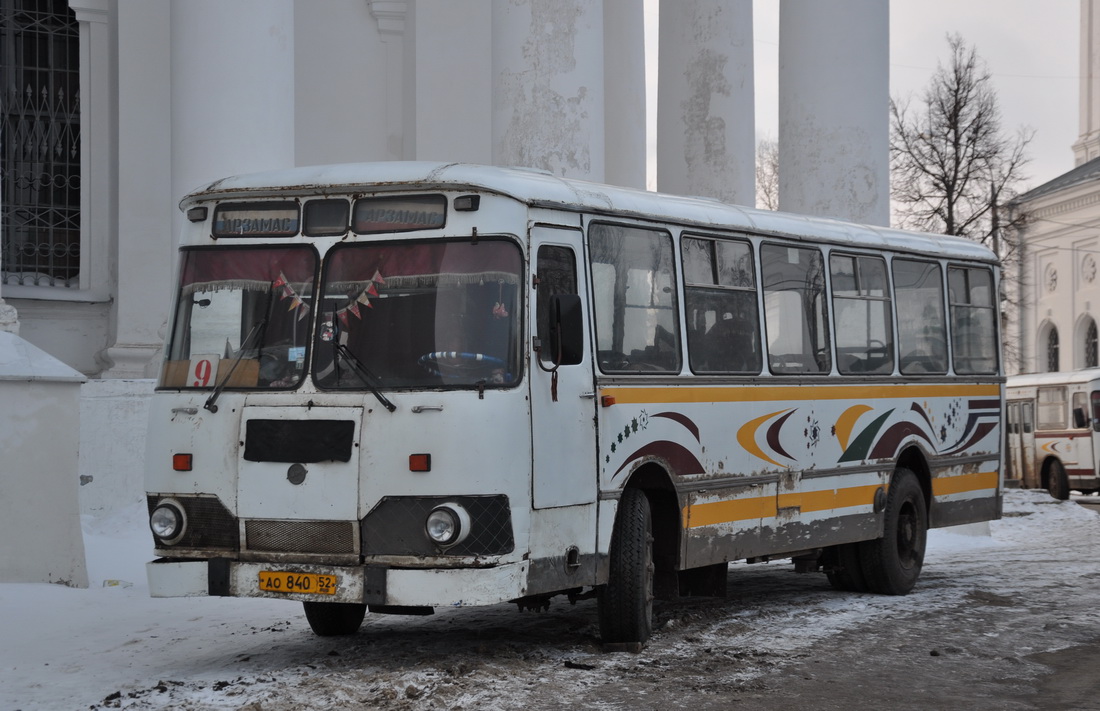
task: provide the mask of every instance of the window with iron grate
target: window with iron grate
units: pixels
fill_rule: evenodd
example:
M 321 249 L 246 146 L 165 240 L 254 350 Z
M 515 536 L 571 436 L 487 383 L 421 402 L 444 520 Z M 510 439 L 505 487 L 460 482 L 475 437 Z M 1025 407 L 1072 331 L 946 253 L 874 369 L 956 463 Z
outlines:
M 81 184 L 79 68 L 79 25 L 66 0 L 0 0 L 0 127 L 0 192 L 0 235 L 0 279 L 4 284 L 78 288 L 80 265 L 80 194 Z

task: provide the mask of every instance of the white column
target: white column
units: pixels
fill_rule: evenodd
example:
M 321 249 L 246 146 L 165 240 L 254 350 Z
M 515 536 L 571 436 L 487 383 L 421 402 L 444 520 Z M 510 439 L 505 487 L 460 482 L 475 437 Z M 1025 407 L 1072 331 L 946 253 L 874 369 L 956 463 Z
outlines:
M 663 0 L 660 5 L 658 96 L 657 185 L 662 192 L 713 197 L 726 202 L 751 206 L 755 204 L 754 181 L 754 101 L 752 19 L 752 0 Z
M 492 0 L 493 162 L 498 165 L 524 166 L 545 169 L 557 175 L 602 181 L 604 177 L 604 133 L 603 10 L 601 0 L 561 0 L 553 3 L 536 0 Z
M 79 287 L 90 301 L 105 301 L 111 294 L 111 259 L 114 234 L 117 230 L 116 213 L 116 164 L 114 159 L 115 139 L 114 126 L 117 116 L 115 108 L 116 88 L 113 79 L 116 68 L 116 58 L 112 55 L 109 0 L 70 0 L 69 4 L 79 22 L 80 66 L 81 195 L 80 221 L 82 254 Z
M 879 0 L 836 0 L 826 3 L 815 0 L 782 0 L 780 11 L 779 85 L 779 198 L 781 210 L 879 225 L 889 225 L 889 89 L 888 4 Z
M 1076 166 L 1100 155 L 1100 87 L 1096 86 L 1096 82 L 1100 77 L 1100 2 L 1096 0 L 1081 0 L 1079 64 L 1080 68 L 1079 88 L 1079 120 L 1080 134 L 1078 140 L 1073 146 Z
M 170 6 L 165 3 L 151 3 L 146 0 L 118 0 L 118 181 L 119 185 L 117 297 L 113 317 L 113 342 L 105 354 L 111 365 L 103 377 L 116 378 L 154 377 L 158 364 L 152 361 L 163 341 L 161 329 L 169 313 L 173 239 L 172 219 L 178 199 L 172 187 L 172 131 Z
M 604 103 L 605 183 L 645 189 L 646 185 L 646 123 L 645 41 L 643 3 L 638 0 L 604 0 Z
M 172 192 L 175 203 L 191 190 L 223 176 L 294 166 L 295 73 L 293 27 L 293 0 L 173 0 L 171 7 Z M 174 223 L 176 235 L 183 219 L 176 210 Z M 353 87 L 333 87 L 333 91 L 347 91 Z
M 452 2 L 444 0 L 410 0 L 407 6 L 405 25 L 405 104 L 404 157 L 408 159 L 489 164 L 492 160 L 492 5 L 485 2 Z

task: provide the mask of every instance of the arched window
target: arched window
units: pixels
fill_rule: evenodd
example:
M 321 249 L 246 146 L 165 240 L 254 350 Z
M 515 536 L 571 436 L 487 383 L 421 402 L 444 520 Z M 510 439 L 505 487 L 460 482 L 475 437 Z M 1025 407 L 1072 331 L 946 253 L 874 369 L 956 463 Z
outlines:
M 1096 322 L 1089 318 L 1089 323 L 1085 333 L 1084 346 L 1084 363 L 1085 367 L 1096 367 L 1098 364 L 1098 335 Z
M 1047 342 L 1047 372 L 1055 372 L 1059 370 L 1059 339 L 1057 329 L 1053 325 L 1048 333 Z

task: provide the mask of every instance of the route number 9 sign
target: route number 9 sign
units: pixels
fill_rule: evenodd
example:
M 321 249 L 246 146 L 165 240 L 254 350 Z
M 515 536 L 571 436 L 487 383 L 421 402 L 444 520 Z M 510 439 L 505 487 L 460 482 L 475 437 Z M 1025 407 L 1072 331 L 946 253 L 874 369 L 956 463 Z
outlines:
M 221 357 L 215 354 L 210 355 L 197 355 L 192 357 L 190 362 L 191 368 L 188 384 L 189 387 L 213 387 L 217 380 L 217 372 Z

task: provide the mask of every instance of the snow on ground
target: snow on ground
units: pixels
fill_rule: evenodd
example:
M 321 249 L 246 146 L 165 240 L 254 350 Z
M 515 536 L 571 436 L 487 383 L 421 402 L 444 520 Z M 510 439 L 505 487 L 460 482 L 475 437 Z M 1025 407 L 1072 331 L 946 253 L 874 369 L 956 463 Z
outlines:
M 268 599 L 149 598 L 143 567 L 152 547 L 140 505 L 106 519 L 84 518 L 90 585 L 88 590 L 41 584 L 0 584 L 4 644 L 0 645 L 0 711 L 109 708 L 238 709 L 257 711 L 309 708 L 612 708 L 667 707 L 690 697 L 693 708 L 720 708 L 715 689 L 752 695 L 761 709 L 772 674 L 809 661 L 814 645 L 851 636 L 885 619 L 914 620 L 957 615 L 959 628 L 974 626 L 984 652 L 972 652 L 971 665 L 985 664 L 998 676 L 999 663 L 1014 663 L 1016 681 L 1037 678 L 1043 669 L 1026 658 L 1086 643 L 1100 626 L 1100 565 L 1093 553 L 1100 544 L 1100 516 L 1072 502 L 1055 502 L 1043 492 L 1007 490 L 1005 517 L 988 525 L 989 536 L 979 526 L 932 531 L 924 572 L 915 592 L 903 598 L 833 592 L 822 575 L 795 575 L 789 563 L 732 564 L 728 599 L 695 599 L 657 606 L 659 629 L 641 654 L 603 654 L 598 645 L 594 602 L 557 602 L 545 613 L 519 613 L 513 605 L 441 610 L 429 617 L 368 616 L 359 635 L 324 639 L 312 635 L 297 603 Z M 906 646 L 884 632 L 876 644 L 903 654 Z M 1056 604 L 1051 592 L 1075 598 L 1074 605 Z M 943 649 L 969 649 L 967 640 Z

